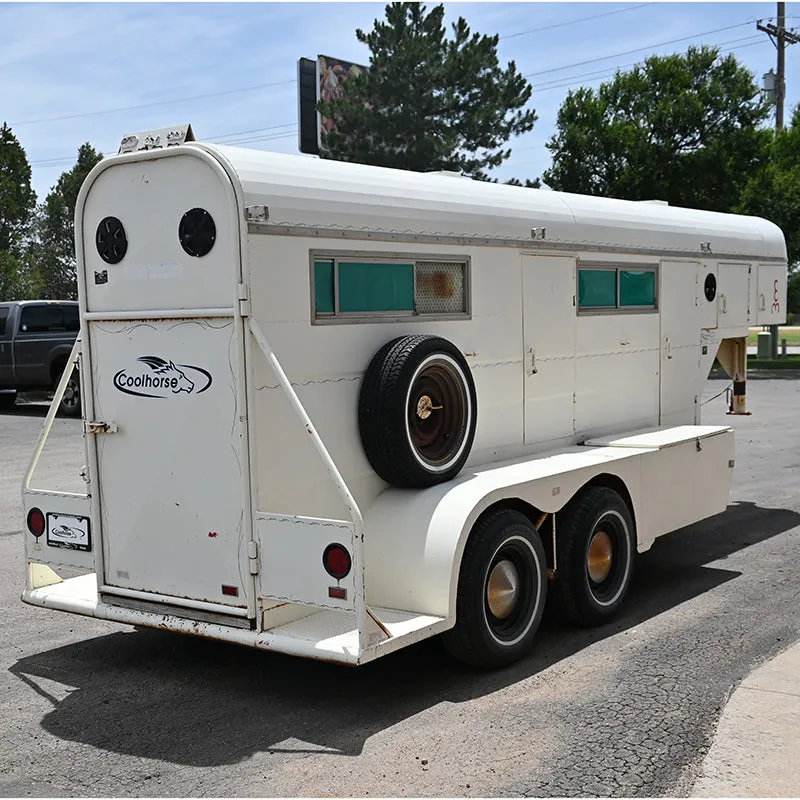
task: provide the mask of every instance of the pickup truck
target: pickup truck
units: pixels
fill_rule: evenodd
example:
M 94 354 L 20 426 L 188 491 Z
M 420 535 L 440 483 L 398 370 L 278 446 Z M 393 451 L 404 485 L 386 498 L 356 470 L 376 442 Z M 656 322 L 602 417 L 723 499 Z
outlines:
M 0 409 L 13 407 L 20 392 L 50 392 L 56 387 L 65 367 L 80 327 L 78 303 L 74 301 L 16 301 L 0 303 Z M 76 370 L 72 374 L 59 409 L 65 416 L 79 416 L 81 411 L 79 378 Z

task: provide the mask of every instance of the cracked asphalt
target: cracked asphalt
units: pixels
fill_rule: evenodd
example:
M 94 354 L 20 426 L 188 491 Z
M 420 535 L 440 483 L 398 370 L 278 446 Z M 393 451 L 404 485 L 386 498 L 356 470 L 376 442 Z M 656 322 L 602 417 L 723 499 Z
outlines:
M 0 417 L 0 696 L 0 796 L 688 796 L 728 695 L 755 667 L 800 638 L 800 574 L 797 568 L 800 526 L 800 379 L 753 380 L 747 385 L 751 417 L 726 417 L 723 397 L 705 406 L 704 423 L 732 424 L 737 430 L 737 463 L 728 512 L 661 539 L 640 559 L 624 612 L 610 625 L 586 632 L 545 619 L 535 650 L 527 659 L 497 673 L 477 673 L 450 661 L 433 640 L 353 670 L 175 634 L 142 630 L 22 605 L 23 563 L 19 486 L 44 414 L 44 406 L 23 406 Z M 57 419 L 41 485 L 78 486 L 82 456 L 78 422 Z M 725 385 L 711 380 L 703 397 L 709 398 Z

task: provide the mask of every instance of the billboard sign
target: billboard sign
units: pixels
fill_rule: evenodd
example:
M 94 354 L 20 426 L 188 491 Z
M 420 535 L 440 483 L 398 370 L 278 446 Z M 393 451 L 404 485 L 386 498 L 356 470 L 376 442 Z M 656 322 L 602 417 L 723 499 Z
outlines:
M 333 128 L 333 120 L 322 118 L 315 108 L 318 102 L 326 102 L 341 97 L 343 83 L 348 78 L 365 73 L 367 66 L 320 54 L 316 60 L 301 58 L 298 62 L 298 84 L 299 148 L 302 153 L 319 154 L 322 145 L 323 135 Z

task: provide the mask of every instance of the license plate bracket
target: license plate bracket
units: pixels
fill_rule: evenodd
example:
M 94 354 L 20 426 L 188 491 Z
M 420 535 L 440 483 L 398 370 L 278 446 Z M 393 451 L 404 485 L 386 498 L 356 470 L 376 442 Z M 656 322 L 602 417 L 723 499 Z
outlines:
M 91 538 L 90 521 L 89 517 L 51 512 L 46 515 L 47 522 L 46 539 L 47 546 L 86 552 L 91 551 Z

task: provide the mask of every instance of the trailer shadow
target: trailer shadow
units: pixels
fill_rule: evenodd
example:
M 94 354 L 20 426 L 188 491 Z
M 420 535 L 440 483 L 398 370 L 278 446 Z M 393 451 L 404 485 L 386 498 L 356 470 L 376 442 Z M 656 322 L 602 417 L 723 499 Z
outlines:
M 536 649 L 528 658 L 504 670 L 490 673 L 476 672 L 453 662 L 434 639 L 356 669 L 261 652 L 234 645 L 151 630 L 120 632 L 20 659 L 9 671 L 54 704 L 40 724 L 53 736 L 109 751 L 190 766 L 212 766 L 236 763 L 258 752 L 327 753 L 351 756 L 360 754 L 369 737 L 442 702 L 458 703 L 487 695 L 541 672 L 595 642 L 631 629 L 742 574 L 716 564 L 734 553 L 799 526 L 800 514 L 788 510 L 763 508 L 751 503 L 736 503 L 721 515 L 668 536 L 640 557 L 636 577 L 623 613 L 610 625 L 590 630 L 569 628 L 548 617 L 542 625 Z M 60 699 L 49 695 L 47 680 L 75 688 Z

